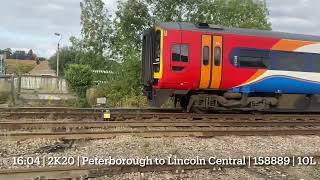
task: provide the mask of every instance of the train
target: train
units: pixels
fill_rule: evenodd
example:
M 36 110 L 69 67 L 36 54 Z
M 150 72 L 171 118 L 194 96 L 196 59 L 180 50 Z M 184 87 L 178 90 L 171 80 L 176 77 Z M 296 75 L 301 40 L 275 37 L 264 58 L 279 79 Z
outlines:
M 160 107 L 172 96 L 175 106 L 180 105 L 183 110 L 189 112 L 205 112 L 223 110 L 262 111 L 320 111 L 320 37 L 318 36 L 269 31 L 226 27 L 204 23 L 170 22 L 161 22 L 143 32 L 142 39 L 142 78 L 143 92 L 152 106 Z

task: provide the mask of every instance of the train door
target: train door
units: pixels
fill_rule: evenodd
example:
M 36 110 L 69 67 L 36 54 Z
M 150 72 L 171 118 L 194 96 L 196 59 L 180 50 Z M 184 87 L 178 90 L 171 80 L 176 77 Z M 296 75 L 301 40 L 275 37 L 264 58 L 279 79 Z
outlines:
M 201 48 L 202 53 L 201 54 L 201 78 L 200 82 L 199 89 L 219 89 L 220 87 L 222 76 L 222 53 L 223 45 L 222 36 L 218 35 L 212 35 L 204 34 L 206 35 L 202 35 Z

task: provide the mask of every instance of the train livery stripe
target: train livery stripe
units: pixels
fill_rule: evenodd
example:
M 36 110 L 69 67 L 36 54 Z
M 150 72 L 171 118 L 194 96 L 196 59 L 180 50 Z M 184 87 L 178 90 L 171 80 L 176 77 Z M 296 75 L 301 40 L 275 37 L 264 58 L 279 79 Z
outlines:
M 210 78 L 211 74 L 210 74 L 212 59 L 212 55 L 211 51 L 212 45 L 211 46 L 212 39 L 212 35 L 202 35 L 202 39 L 201 52 L 202 56 L 201 57 L 201 78 L 199 88 L 202 89 L 207 89 L 209 87 L 210 83 Z M 203 62 L 203 56 L 204 58 L 203 51 L 204 47 L 207 47 L 205 46 L 209 47 L 209 62 L 206 66 Z
M 213 89 L 219 89 L 220 87 L 221 82 L 222 78 L 222 70 L 223 62 L 222 57 L 223 53 L 223 40 L 222 36 L 214 36 L 213 43 L 213 48 L 219 47 L 221 48 L 220 59 L 220 63 L 221 64 L 217 65 L 214 64 L 212 71 L 212 79 L 210 88 Z M 213 52 L 215 52 L 214 50 Z M 215 56 L 214 54 L 213 56 Z
M 275 44 L 272 48 L 272 50 L 289 51 L 293 51 L 301 47 L 308 45 L 315 44 L 314 42 L 301 41 L 291 40 L 283 39 L 281 40 Z
M 263 69 L 258 70 L 253 76 L 252 76 L 244 83 L 242 84 L 246 84 L 250 83 L 254 81 L 265 73 L 267 70 Z
M 320 78 L 318 78 L 318 73 L 304 72 L 287 71 L 271 70 L 258 70 L 257 72 L 246 81 L 237 87 L 240 87 L 245 85 L 249 85 L 253 83 L 256 83 L 264 79 L 279 75 L 286 75 L 287 77 L 304 79 L 309 81 L 313 80 L 316 82 L 320 82 Z M 286 51 L 299 52 L 316 53 L 320 53 L 320 43 L 314 42 L 299 41 L 289 40 L 285 39 L 281 40 L 276 44 L 272 47 L 272 50 L 279 50 Z

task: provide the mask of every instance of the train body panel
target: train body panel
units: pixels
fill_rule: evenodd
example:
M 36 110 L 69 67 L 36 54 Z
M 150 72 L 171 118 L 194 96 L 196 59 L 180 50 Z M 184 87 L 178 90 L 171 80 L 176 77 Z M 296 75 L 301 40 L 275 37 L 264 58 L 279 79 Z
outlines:
M 186 32 L 172 30 L 168 31 L 168 29 L 165 33 L 163 47 L 163 74 L 161 80 L 159 80 L 159 84 L 153 86 L 156 88 L 170 89 L 185 90 L 189 90 L 197 88 L 199 82 L 198 81 L 200 77 L 199 71 L 200 67 L 199 57 L 201 53 L 196 49 L 200 49 L 200 33 Z M 182 58 L 171 51 L 180 51 L 180 47 L 182 47 L 185 55 L 187 55 L 183 60 L 179 59 Z

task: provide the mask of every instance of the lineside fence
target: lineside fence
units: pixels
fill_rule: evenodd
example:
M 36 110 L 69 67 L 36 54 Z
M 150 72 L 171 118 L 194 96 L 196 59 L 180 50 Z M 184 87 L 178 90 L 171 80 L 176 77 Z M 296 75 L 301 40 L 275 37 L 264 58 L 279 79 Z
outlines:
M 68 93 L 68 89 L 67 84 L 65 79 L 62 79 L 55 76 L 47 75 L 23 75 L 19 76 L 11 75 L 0 75 L 0 98 L 1 100 L 1 96 L 5 96 L 10 97 L 10 98 L 13 102 L 23 93 L 49 93 L 62 94 L 66 94 Z

